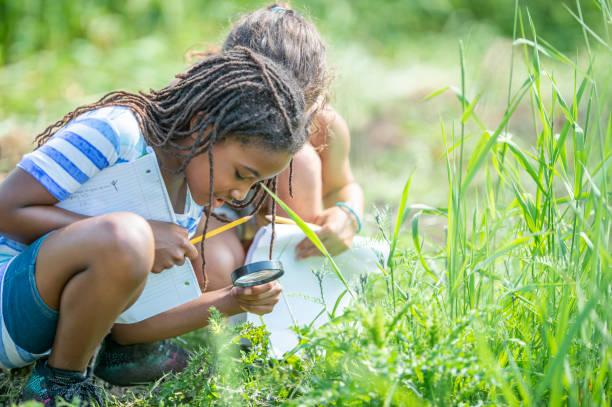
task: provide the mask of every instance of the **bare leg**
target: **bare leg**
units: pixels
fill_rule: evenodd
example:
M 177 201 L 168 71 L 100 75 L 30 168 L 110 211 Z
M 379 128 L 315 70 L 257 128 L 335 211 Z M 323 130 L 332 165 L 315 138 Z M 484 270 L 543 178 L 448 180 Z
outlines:
M 231 276 L 232 271 L 243 265 L 245 257 L 245 251 L 241 243 L 236 229 L 232 229 L 221 233 L 207 240 L 205 247 L 206 272 L 208 283 L 205 291 L 211 291 L 232 285 Z M 192 263 L 202 289 L 204 285 L 204 280 L 202 272 L 202 263 L 201 258 L 199 258 Z M 213 218 L 209 222 L 208 230 L 212 230 L 225 224 Z M 202 218 L 197 230 L 196 235 L 202 234 L 206 218 Z M 197 246 L 199 252 L 199 243 Z
M 323 207 L 322 194 L 322 173 L 321 160 L 317 153 L 311 145 L 307 143 L 293 158 L 293 171 L 292 188 L 294 197 L 292 199 L 289 192 L 289 168 L 282 172 L 279 176 L 278 196 L 304 220 L 311 223 L 317 215 L 321 212 Z M 282 216 L 287 216 L 281 208 L 277 208 L 277 213 Z
M 49 359 L 50 366 L 67 370 L 84 371 L 96 347 L 110 330 L 116 317 L 126 308 L 136 300 L 143 288 L 154 259 L 154 242 L 152 232 L 146 220 L 136 215 L 128 213 L 117 213 L 95 217 L 77 222 L 55 232 L 44 241 L 37 257 L 35 278 L 40 295 L 48 306 L 60 312 L 54 343 Z

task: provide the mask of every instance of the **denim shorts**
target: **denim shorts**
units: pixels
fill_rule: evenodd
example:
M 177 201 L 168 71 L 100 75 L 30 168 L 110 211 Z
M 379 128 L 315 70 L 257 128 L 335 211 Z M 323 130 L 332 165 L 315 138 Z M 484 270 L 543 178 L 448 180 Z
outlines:
M 40 296 L 36 285 L 35 276 L 36 261 L 39 249 L 44 240 L 50 235 L 47 234 L 34 242 L 18 255 L 2 266 L 6 267 L 2 283 L 1 308 L 1 315 L 8 334 L 15 344 L 21 349 L 33 354 L 41 354 L 50 350 L 54 341 L 59 312 L 52 309 L 45 303 Z

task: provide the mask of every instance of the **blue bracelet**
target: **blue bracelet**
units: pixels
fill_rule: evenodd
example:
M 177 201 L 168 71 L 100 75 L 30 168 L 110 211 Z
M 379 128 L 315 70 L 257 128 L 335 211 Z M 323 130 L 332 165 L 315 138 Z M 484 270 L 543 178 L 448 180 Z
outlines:
M 362 223 L 359 216 L 358 215 L 349 205 L 344 202 L 338 202 L 334 205 L 340 207 L 347 209 L 355 218 L 357 222 L 358 226 L 358 227 L 356 234 L 360 232 L 362 228 Z

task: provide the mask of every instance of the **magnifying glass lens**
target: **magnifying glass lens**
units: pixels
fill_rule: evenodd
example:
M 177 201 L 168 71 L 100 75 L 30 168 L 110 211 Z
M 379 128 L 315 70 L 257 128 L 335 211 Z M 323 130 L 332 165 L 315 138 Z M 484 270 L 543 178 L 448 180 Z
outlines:
M 238 287 L 247 287 L 259 285 L 275 280 L 282 276 L 284 273 L 282 263 L 278 261 L 260 261 L 243 266 L 235 270 L 232 274 L 232 280 L 234 285 Z
M 239 278 L 234 282 L 235 285 L 240 284 L 247 284 L 257 282 L 268 278 L 273 276 L 278 273 L 278 270 L 263 270 L 261 271 L 257 271 Z

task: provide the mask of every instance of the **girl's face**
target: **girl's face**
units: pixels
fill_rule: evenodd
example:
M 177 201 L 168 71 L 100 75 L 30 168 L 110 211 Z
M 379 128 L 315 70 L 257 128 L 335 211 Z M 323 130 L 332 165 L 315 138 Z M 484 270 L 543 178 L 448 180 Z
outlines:
M 225 201 L 244 200 L 250 188 L 255 182 L 274 177 L 288 166 L 292 156 L 287 152 L 269 151 L 260 145 L 247 145 L 234 138 L 217 143 L 213 147 L 213 173 L 214 181 L 213 200 L 212 204 L 215 208 L 221 206 Z M 208 153 L 204 153 L 193 158 L 185 169 L 184 174 L 192 196 L 197 204 L 204 206 L 209 205 L 209 192 L 210 170 Z

